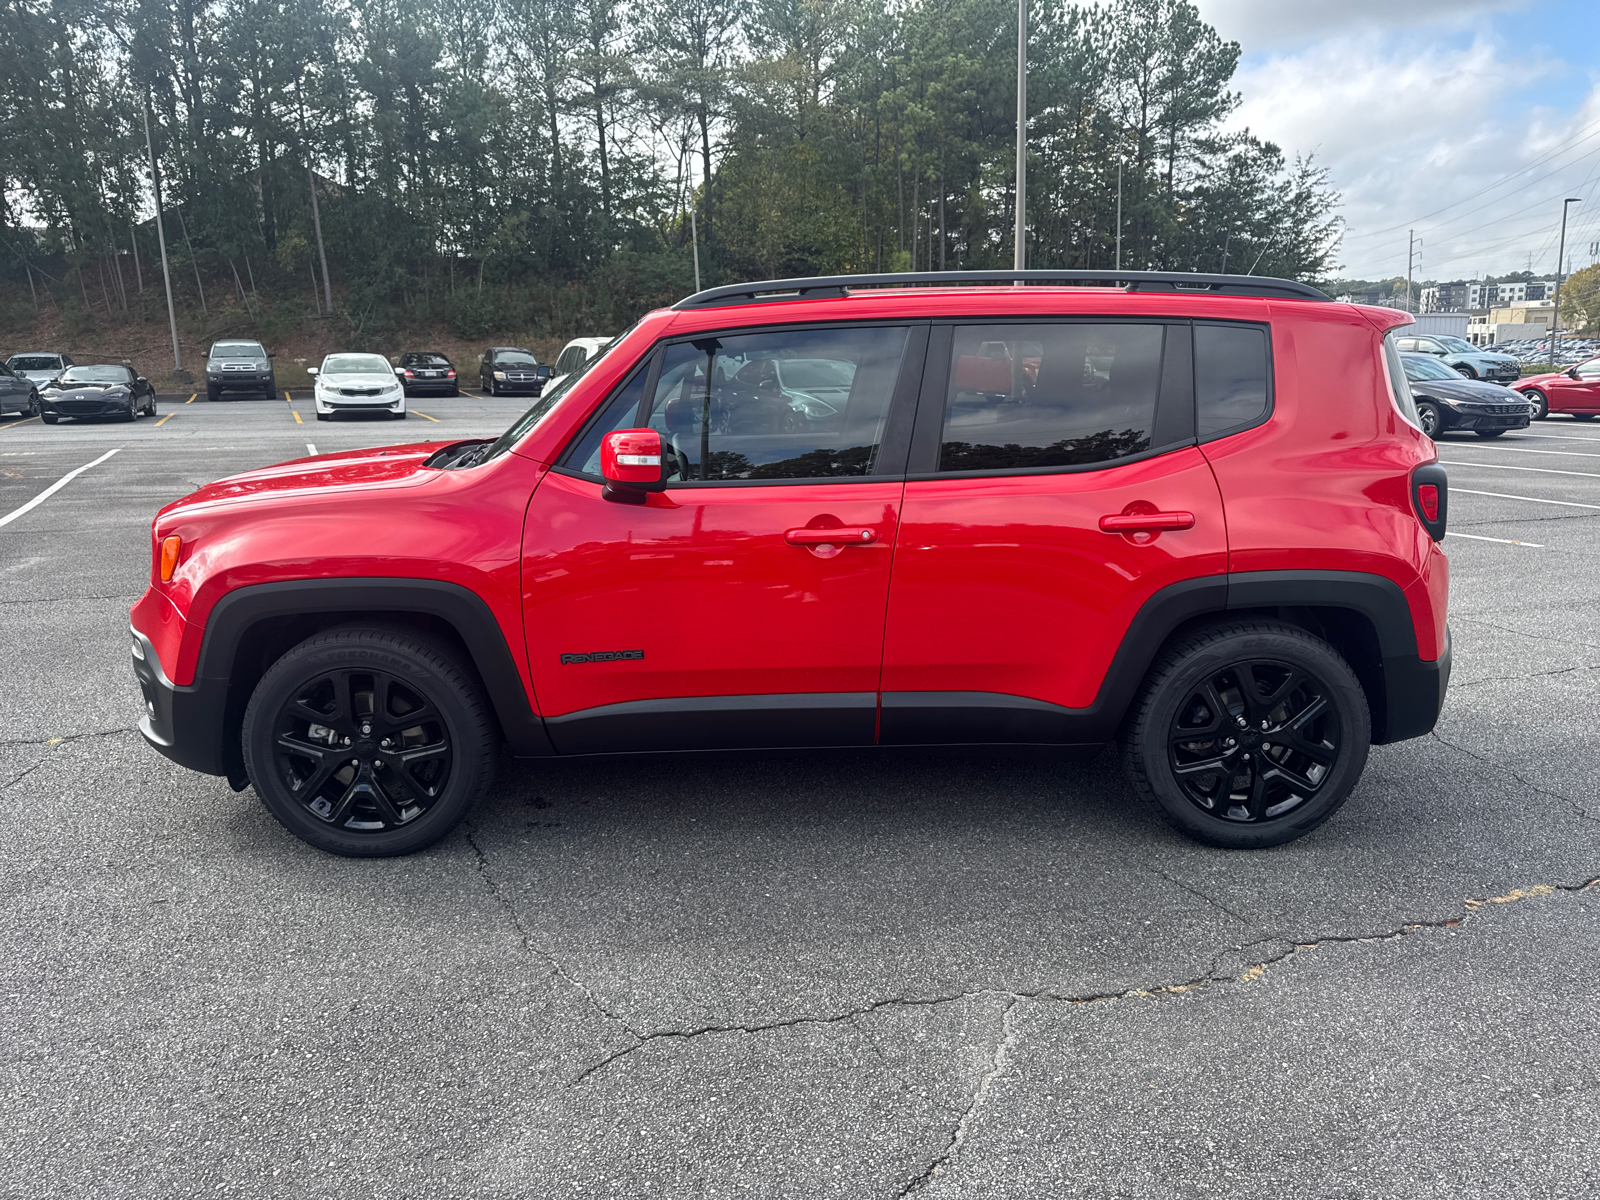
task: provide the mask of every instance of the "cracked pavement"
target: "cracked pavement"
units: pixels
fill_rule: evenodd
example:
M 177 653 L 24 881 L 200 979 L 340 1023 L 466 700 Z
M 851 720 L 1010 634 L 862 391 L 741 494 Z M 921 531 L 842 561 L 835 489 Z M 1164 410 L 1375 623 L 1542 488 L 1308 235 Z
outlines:
M 1593 1116 L 1600 1077 L 1600 833 L 1594 783 L 1600 513 L 1552 520 L 1537 504 L 1453 495 L 1451 527 L 1545 548 L 1451 538 L 1456 680 L 1436 736 L 1375 750 L 1362 785 L 1334 820 L 1294 846 L 1236 855 L 1188 843 L 1135 803 L 1110 755 L 1088 764 L 864 753 L 555 763 L 524 771 L 504 760 L 492 798 L 439 847 L 407 859 L 360 863 L 319 855 L 285 833 L 252 795 L 172 766 L 132 733 L 139 703 L 127 661 L 126 610 L 147 572 L 149 514 L 195 481 L 320 449 L 498 431 L 518 405 L 469 397 L 431 405 L 442 426 L 295 425 L 284 404 L 183 405 L 167 426 L 22 426 L 0 433 L 0 516 L 115 444 L 127 448 L 0 532 L 0 602 L 7 617 L 0 818 L 7 1137 L 0 1141 L 0 1193 L 10 1196 L 544 1197 L 606 1195 L 872 1197 L 1579 1197 L 1600 1189 Z M 1452 465 L 1454 486 L 1600 504 L 1600 477 L 1499 485 Z M 1440 457 L 1492 463 L 1498 447 L 1452 439 Z M 1600 441 L 1570 422 L 1547 421 L 1536 432 Z

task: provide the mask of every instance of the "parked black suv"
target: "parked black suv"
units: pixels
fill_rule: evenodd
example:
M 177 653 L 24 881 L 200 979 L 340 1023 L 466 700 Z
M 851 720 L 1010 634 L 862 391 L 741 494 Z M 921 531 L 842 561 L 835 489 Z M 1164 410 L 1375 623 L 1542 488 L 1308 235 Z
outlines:
M 1526 429 L 1535 406 L 1518 392 L 1496 383 L 1466 379 L 1431 354 L 1405 353 L 1399 356 L 1416 405 L 1420 427 L 1431 437 L 1453 431 L 1472 431 L 1482 438 L 1494 438 L 1511 429 Z
M 551 375 L 551 366 L 540 363 L 529 350 L 513 347 L 490 347 L 480 361 L 480 386 L 491 396 L 524 392 L 538 396 Z
M 437 352 L 405 352 L 400 357 L 395 371 L 407 396 L 429 393 L 450 396 L 459 395 L 458 376 L 455 368 L 446 356 Z
M 277 399 L 275 376 L 270 360 L 274 355 L 267 352 L 259 342 L 251 340 L 229 340 L 214 342 L 208 355 L 205 370 L 208 401 L 216 401 L 224 390 L 259 392 L 269 399 Z

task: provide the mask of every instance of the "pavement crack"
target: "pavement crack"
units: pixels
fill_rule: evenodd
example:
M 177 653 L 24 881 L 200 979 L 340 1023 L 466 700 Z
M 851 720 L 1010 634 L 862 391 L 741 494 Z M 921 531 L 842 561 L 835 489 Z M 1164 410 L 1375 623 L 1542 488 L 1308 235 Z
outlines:
M 637 1040 L 641 1037 L 625 1017 L 609 1008 L 587 985 L 572 975 L 556 957 L 537 943 L 523 924 L 519 913 L 490 868 L 487 856 L 477 839 L 475 831 L 469 824 L 466 828 L 466 839 L 475 854 L 477 871 L 494 899 L 507 915 L 524 951 L 545 961 L 556 976 L 577 992 L 583 995 L 589 1004 L 605 1018 L 619 1025 Z
M 1480 686 L 1487 683 L 1507 681 L 1519 681 L 1566 674 L 1576 672 L 1600 670 L 1600 664 L 1582 664 L 1522 674 L 1489 677 L 1453 684 L 1454 688 L 1458 690 Z
M 1570 807 L 1580 818 L 1591 821 L 1600 821 L 1600 817 L 1591 814 L 1582 803 L 1564 794 L 1536 783 L 1510 768 L 1444 738 L 1435 729 L 1429 735 L 1443 746 L 1458 752 L 1510 777 L 1533 791 L 1553 798 Z
M 1002 1009 L 999 1034 L 986 1071 L 982 1074 L 967 1106 L 953 1129 L 944 1151 L 922 1172 L 897 1193 L 898 1198 L 908 1197 L 923 1190 L 939 1178 L 960 1153 L 967 1140 L 969 1130 L 995 1082 L 1004 1071 L 1017 1038 L 1011 1017 L 1020 998 L 1013 996 Z
M 1600 649 L 1600 644 L 1592 643 L 1568 637 L 1557 637 L 1530 632 L 1526 629 L 1509 626 L 1477 616 L 1463 616 L 1453 613 L 1450 620 L 1483 625 L 1504 632 L 1531 639 L 1554 642 L 1565 647 L 1576 645 L 1583 646 L 1593 649 Z
M 1151 863 L 1145 862 L 1144 866 L 1148 870 L 1166 880 L 1173 885 L 1205 902 L 1249 928 L 1260 928 L 1259 924 L 1234 910 L 1213 897 L 1177 878 Z
M 138 726 L 129 726 L 44 738 L 17 739 L 11 740 L 0 740 L 0 746 L 43 746 L 49 748 L 75 741 L 93 738 L 113 736 L 137 731 Z

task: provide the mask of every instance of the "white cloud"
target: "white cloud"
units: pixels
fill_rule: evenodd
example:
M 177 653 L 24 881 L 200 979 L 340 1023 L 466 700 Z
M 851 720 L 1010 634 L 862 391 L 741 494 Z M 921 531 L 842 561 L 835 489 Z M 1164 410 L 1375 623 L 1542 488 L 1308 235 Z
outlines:
M 1204 18 L 1226 38 L 1239 41 L 1247 52 L 1297 43 L 1332 32 L 1346 33 L 1363 28 L 1390 29 L 1422 26 L 1467 27 L 1490 12 L 1528 10 L 1532 0 L 1323 0 L 1195 0 Z
M 1593 90 L 1575 113 L 1517 103 L 1516 92 L 1563 75 L 1564 64 L 1509 53 L 1485 34 L 1465 45 L 1438 38 L 1388 36 L 1375 29 L 1321 38 L 1293 52 L 1280 53 L 1240 72 L 1233 82 L 1243 101 L 1233 122 L 1278 143 L 1288 153 L 1313 151 L 1343 194 L 1348 237 L 1340 257 L 1350 276 L 1374 278 L 1405 273 L 1408 229 L 1414 224 L 1423 243 L 1419 276 L 1447 278 L 1524 268 L 1531 251 L 1537 271 L 1553 270 L 1556 246 L 1548 231 L 1558 222 L 1561 195 L 1593 196 L 1594 221 L 1600 221 L 1600 135 L 1579 144 L 1519 177 L 1470 200 L 1465 198 L 1533 162 L 1600 118 L 1600 89 Z M 1211 7 L 1266 8 L 1257 0 L 1213 0 Z M 1579 232 L 1595 223 L 1579 218 L 1568 242 L 1587 250 Z M 1413 3 L 1411 10 L 1441 6 Z

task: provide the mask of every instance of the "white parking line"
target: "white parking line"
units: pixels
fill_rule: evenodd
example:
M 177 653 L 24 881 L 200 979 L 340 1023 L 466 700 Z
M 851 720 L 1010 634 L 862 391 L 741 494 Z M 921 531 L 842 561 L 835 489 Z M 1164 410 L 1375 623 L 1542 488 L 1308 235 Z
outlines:
M 6 525 L 30 511 L 82 473 L 110 458 L 122 448 L 118 447 L 107 452 L 98 458 L 71 471 L 31 500 L 4 516 L 0 518 L 0 526 Z
M 1575 434 L 1563 435 L 1544 433 L 1534 433 L 1522 430 L 1512 431 L 1519 437 L 1536 438 L 1546 440 L 1573 440 L 1600 443 L 1600 437 L 1592 437 Z M 1471 443 L 1450 443 L 1453 444 L 1469 444 Z
M 1551 505 L 1575 507 L 1596 510 L 1600 510 L 1600 505 L 1530 497 L 1473 490 L 1451 486 L 1448 490 L 1450 495 L 1461 494 L 1467 494 L 1517 500 Z
M 1543 544 L 1533 543 L 1510 539 L 1505 539 L 1447 531 L 1446 536 L 1476 540 L 1534 548 L 1545 548 Z
M 1487 444 L 1473 445 L 1469 443 L 1452 444 L 1452 449 L 1467 448 L 1478 448 L 1500 452 L 1530 453 L 1544 455 L 1593 457 L 1600 458 L 1600 453 L 1594 452 L 1579 452 L 1547 450 L 1515 447 L 1507 445 L 1499 446 Z
M 315 444 L 308 442 L 306 444 L 308 452 L 313 457 L 319 455 Z
M 1564 471 L 1554 469 L 1522 467 L 1500 464 L 1476 463 L 1458 460 L 1441 460 L 1440 462 L 1446 465 L 1473 468 L 1506 470 L 1580 477 L 1600 478 L 1600 473 L 1594 472 Z

